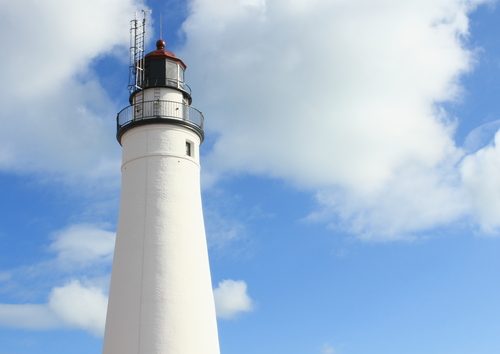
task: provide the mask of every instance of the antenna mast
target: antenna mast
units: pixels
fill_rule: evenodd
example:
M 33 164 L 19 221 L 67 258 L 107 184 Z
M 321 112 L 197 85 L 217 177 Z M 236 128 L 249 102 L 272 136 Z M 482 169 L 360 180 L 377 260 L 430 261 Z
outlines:
M 160 12 L 160 40 L 164 39 L 162 37 L 162 12 Z
M 129 77 L 128 90 L 132 93 L 143 88 L 142 87 L 144 78 L 144 61 L 145 49 L 144 45 L 146 20 L 146 13 L 151 11 L 142 10 L 143 14 L 143 20 L 137 20 L 137 13 L 135 13 L 134 19 L 130 23 L 130 56 Z

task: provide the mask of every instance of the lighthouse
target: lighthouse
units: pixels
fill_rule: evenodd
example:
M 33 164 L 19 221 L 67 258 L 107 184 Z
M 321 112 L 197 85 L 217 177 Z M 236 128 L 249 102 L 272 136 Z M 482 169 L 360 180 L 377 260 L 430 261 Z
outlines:
M 200 160 L 199 147 L 204 137 L 204 116 L 191 105 L 192 100 L 191 91 L 184 81 L 186 66 L 183 61 L 167 50 L 163 39 L 156 42 L 156 50 L 143 55 L 144 21 L 133 20 L 132 25 L 132 72 L 130 86 L 130 105 L 117 114 L 117 140 L 122 146 L 122 185 L 119 216 L 103 348 L 103 354 L 219 354 L 219 346 L 200 191 Z

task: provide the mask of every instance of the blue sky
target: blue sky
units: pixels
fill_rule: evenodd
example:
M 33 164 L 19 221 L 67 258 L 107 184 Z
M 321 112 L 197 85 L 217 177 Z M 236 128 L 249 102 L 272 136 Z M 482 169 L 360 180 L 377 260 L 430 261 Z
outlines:
M 466 353 L 491 354 L 500 352 L 500 237 L 500 107 L 500 10 L 496 1 L 466 0 L 221 0 L 161 1 L 107 0 L 43 1 L 30 0 L 19 3 L 2 2 L 0 41 L 4 49 L 0 54 L 2 78 L 0 148 L 0 354 L 65 353 L 100 353 L 120 188 L 120 147 L 114 136 L 116 113 L 127 105 L 128 29 L 135 10 L 152 9 L 147 50 L 153 50 L 162 13 L 166 46 L 187 64 L 186 81 L 193 90 L 193 106 L 205 113 L 206 139 L 202 146 L 203 199 L 222 353 L 361 354 Z

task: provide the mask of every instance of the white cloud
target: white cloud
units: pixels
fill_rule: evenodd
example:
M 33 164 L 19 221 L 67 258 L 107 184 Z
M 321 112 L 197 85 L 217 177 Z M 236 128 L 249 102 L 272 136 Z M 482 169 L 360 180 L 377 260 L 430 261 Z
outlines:
M 0 73 L 6 83 L 0 90 L 0 103 L 2 107 L 2 129 L 0 133 L 0 170 L 7 171 L 50 173 L 66 180 L 116 178 L 119 172 L 119 146 L 113 138 L 115 126 L 113 121 L 117 111 L 98 79 L 89 69 L 91 62 L 103 55 L 115 55 L 117 61 L 128 59 L 128 23 L 134 11 L 145 7 L 140 0 L 77 0 L 69 2 L 60 0 L 43 1 L 28 0 L 21 2 L 3 2 L 0 18 L 0 42 L 4 49 L 0 54 Z
M 217 288 L 213 290 L 217 315 L 218 318 L 228 319 L 232 319 L 242 312 L 251 312 L 254 308 L 254 303 L 247 293 L 247 285 L 243 280 L 234 281 L 236 280 L 227 279 L 219 283 Z
M 189 65 L 188 82 L 193 88 L 195 103 L 206 114 L 208 135 L 217 136 L 213 149 L 204 161 L 204 181 L 212 183 L 222 176 L 249 173 L 284 179 L 317 194 L 319 208 L 310 218 L 333 223 L 368 238 L 395 239 L 472 215 L 486 231 L 497 227 L 489 215 L 492 210 L 482 207 L 481 189 L 471 187 L 472 159 L 457 168 L 464 154 L 477 152 L 486 132 L 491 135 L 499 126 L 494 124 L 469 136 L 463 151 L 454 144 L 453 137 L 456 121 L 439 108 L 439 102 L 460 98 L 460 76 L 471 69 L 478 58 L 474 48 L 467 48 L 464 39 L 468 34 L 468 15 L 477 6 L 490 0 L 292 0 L 190 0 L 189 15 L 183 26 L 187 45 L 178 53 Z M 141 0 L 44 1 L 2 3 L 0 38 L 2 45 L 0 73 L 7 84 L 0 88 L 2 112 L 0 138 L 0 171 L 43 172 L 64 182 L 107 181 L 92 185 L 116 191 L 119 179 L 119 146 L 113 138 L 116 108 L 91 67 L 92 62 L 108 54 L 127 67 L 128 23 L 132 13 L 146 7 Z M 487 205 L 500 203 L 500 199 L 490 195 Z M 225 234 L 240 232 L 237 224 Z
M 466 157 L 461 166 L 462 177 L 465 188 L 468 192 L 477 217 L 480 221 L 481 226 L 483 231 L 489 234 L 496 234 L 500 224 L 499 216 L 500 210 L 500 132 L 497 132 L 493 142 L 489 145 Z
M 446 0 L 349 0 L 293 0 L 269 0 L 250 7 L 246 1 L 192 0 L 190 14 L 183 26 L 187 39 L 185 48 L 178 54 L 190 64 L 189 83 L 193 88 L 195 104 L 202 108 L 207 119 L 206 128 L 219 136 L 204 164 L 210 182 L 224 175 L 249 173 L 281 178 L 316 192 L 323 219 L 370 239 L 388 240 L 401 238 L 471 215 L 469 189 L 463 187 L 458 165 L 465 152 L 452 140 L 457 122 L 438 106 L 440 102 L 455 100 L 461 96 L 460 76 L 472 69 L 477 58 L 474 49 L 465 48 L 464 40 L 468 34 L 468 14 L 478 5 L 488 1 Z
M 107 303 L 107 297 L 100 288 L 90 285 L 84 286 L 79 281 L 75 280 L 61 287 L 55 287 L 51 292 L 48 304 L 24 304 L 20 305 L 6 304 L 0 304 L 0 325 L 5 327 L 26 329 L 33 330 L 50 330 L 62 328 L 75 328 L 85 330 L 96 336 L 103 336 Z
M 61 287 L 54 287 L 49 295 L 48 304 L 23 304 L 19 305 L 9 304 L 0 304 L 0 326 L 33 330 L 50 330 L 64 328 L 69 328 L 85 330 L 96 336 L 102 336 L 104 331 L 107 303 L 107 296 L 99 279 L 96 283 L 87 281 L 83 283 L 77 280 L 72 280 Z M 247 285 L 243 280 L 236 281 L 228 279 L 220 282 L 218 287 L 213 291 L 218 319 L 233 319 L 243 312 L 251 312 L 255 306 L 254 302 L 247 293 Z
M 33 277 L 43 275 L 47 282 L 47 273 L 53 270 L 55 265 L 71 275 L 72 279 L 66 281 L 66 285 L 53 287 L 50 292 L 47 303 L 43 304 L 0 304 L 0 326 L 33 330 L 48 330 L 64 328 L 69 328 L 85 330 L 96 336 L 103 336 L 107 304 L 107 290 L 109 286 L 109 267 L 113 250 L 115 234 L 111 232 L 105 231 L 93 225 L 83 224 L 77 224 L 54 233 L 54 241 L 48 248 L 57 254 L 55 262 L 48 262 L 29 268 Z M 247 293 L 247 285 L 244 281 L 224 280 L 213 290 L 218 318 L 234 319 L 239 313 L 253 311 L 255 304 Z M 101 271 L 100 276 L 88 280 L 81 270 L 89 274 L 89 267 L 98 267 Z M 11 272 L 2 272 L 0 276 L 0 281 L 9 281 L 11 277 Z
M 102 336 L 104 332 L 107 304 L 107 297 L 100 288 L 92 286 L 83 286 L 79 281 L 75 280 L 62 287 L 54 288 L 50 296 L 48 306 L 51 311 L 60 319 L 63 324 L 71 327 L 85 330 L 97 336 Z
M 311 221 L 321 221 L 329 223 L 332 228 L 342 227 L 357 235 L 362 239 L 370 241 L 386 241 L 406 239 L 413 239 L 412 235 L 434 227 L 446 225 L 460 217 L 467 215 L 470 211 L 467 193 L 461 187 L 460 175 L 453 164 L 436 169 L 423 166 L 410 164 L 397 171 L 384 187 L 368 193 L 360 193 L 356 191 L 347 191 L 337 188 L 323 189 L 316 194 L 316 199 L 320 207 L 305 219 Z
M 47 303 L 41 304 L 0 304 L 0 326 L 33 330 L 48 330 L 64 328 L 72 328 L 85 330 L 96 336 L 103 336 L 107 304 L 107 290 L 109 286 L 109 269 L 111 264 L 114 245 L 115 234 L 101 229 L 94 225 L 86 224 L 76 224 L 68 227 L 53 234 L 54 240 L 48 249 L 56 253 L 56 259 L 32 266 L 18 269 L 12 272 L 1 272 L 0 281 L 5 281 L 6 287 L 13 286 L 17 289 L 20 285 L 11 282 L 23 283 L 23 278 L 29 278 L 30 287 L 37 283 L 40 289 L 48 285 L 50 290 L 50 281 L 54 284 L 65 282 L 64 286 L 53 286 L 48 297 Z M 38 277 L 43 277 L 43 286 L 36 282 Z M 86 279 L 89 274 L 95 275 L 92 279 Z M 68 274 L 72 279 L 67 279 Z
M 64 267 L 76 265 L 84 267 L 84 266 L 93 265 L 101 263 L 111 263 L 113 254 L 115 238 L 115 233 L 103 230 L 93 225 L 85 224 L 77 224 L 54 233 L 54 240 L 49 249 L 57 253 L 57 261 Z
M 69 328 L 85 330 L 96 336 L 102 336 L 104 331 L 107 303 L 107 296 L 101 287 L 88 281 L 82 284 L 79 280 L 73 280 L 61 287 L 54 287 L 49 295 L 48 304 L 23 304 L 19 305 L 7 304 L 0 304 L 0 326 L 14 328 L 34 330 L 50 330 L 64 328 Z M 218 288 L 214 289 L 214 295 L 218 318 L 232 319 L 242 312 L 248 312 L 254 310 L 254 303 L 247 293 L 247 284 L 243 281 L 225 280 L 220 282 Z

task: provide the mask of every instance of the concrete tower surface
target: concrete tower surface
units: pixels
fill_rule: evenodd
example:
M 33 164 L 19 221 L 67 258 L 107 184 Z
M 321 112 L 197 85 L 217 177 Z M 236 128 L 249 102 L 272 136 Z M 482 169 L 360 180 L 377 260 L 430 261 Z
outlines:
M 159 39 L 156 50 L 146 55 L 138 65 L 136 85 L 130 96 L 131 105 L 120 112 L 117 119 L 118 127 L 117 138 L 123 148 L 121 200 L 103 349 L 103 354 L 219 354 L 217 329 L 201 201 L 199 147 L 203 139 L 203 115 L 191 106 L 191 91 L 184 81 L 185 64 L 172 53 L 165 50 L 165 42 Z

